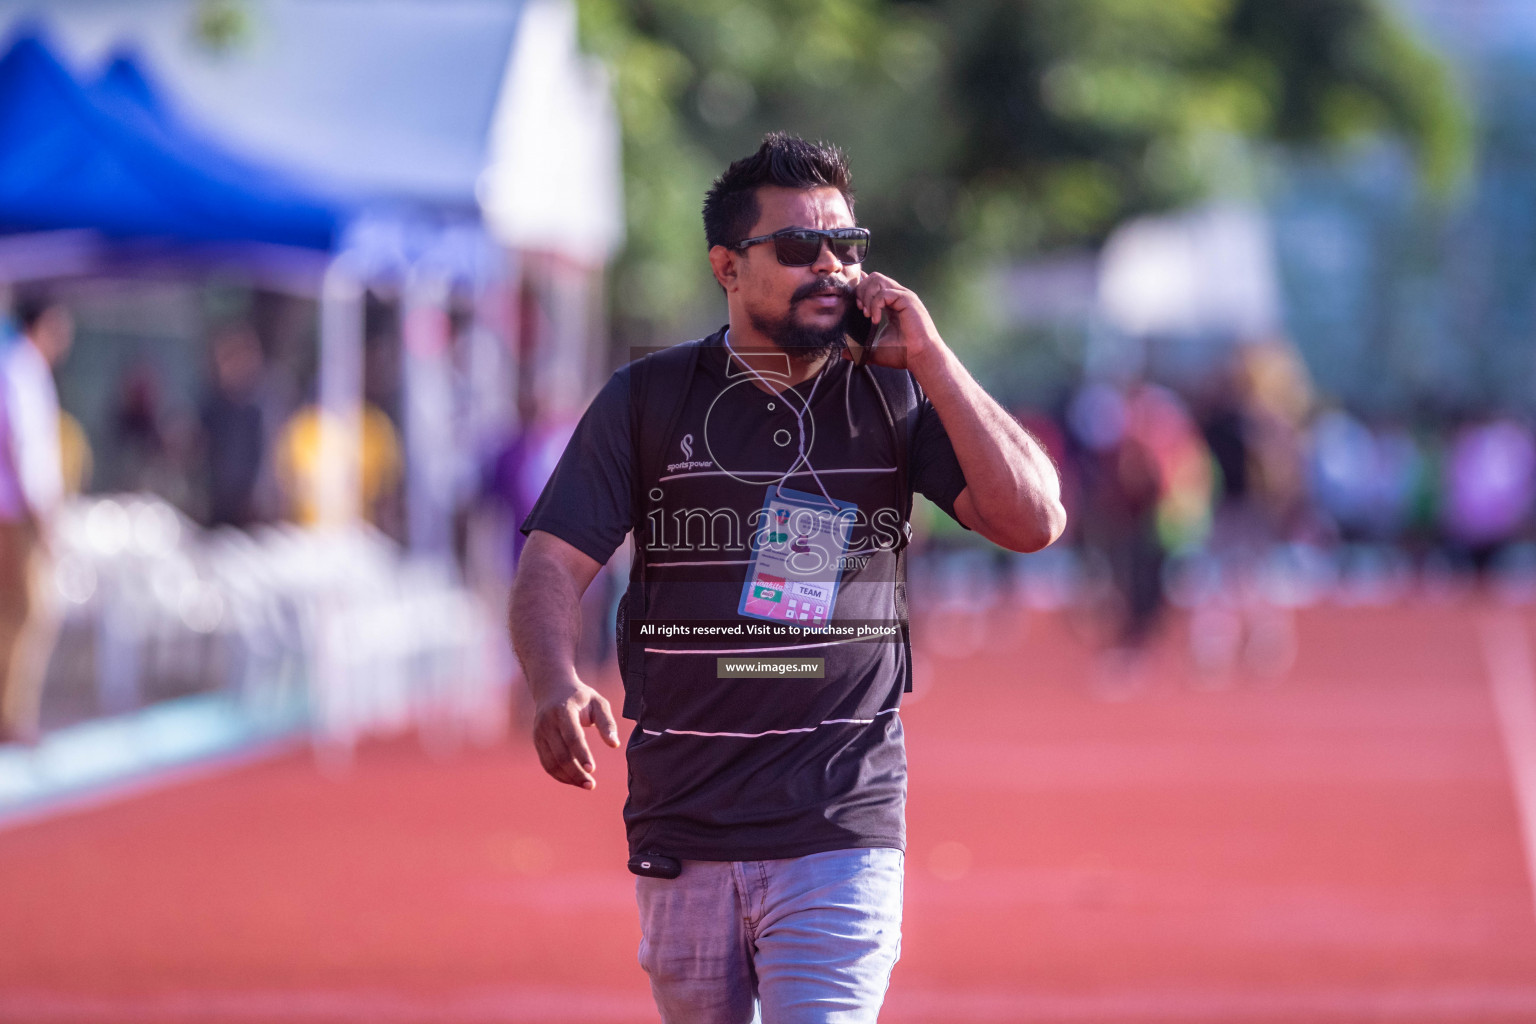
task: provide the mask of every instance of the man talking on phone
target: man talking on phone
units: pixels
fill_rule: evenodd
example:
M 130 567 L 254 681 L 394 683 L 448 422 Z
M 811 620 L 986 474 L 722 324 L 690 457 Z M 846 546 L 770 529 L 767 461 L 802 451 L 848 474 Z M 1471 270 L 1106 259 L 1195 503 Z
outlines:
M 629 590 L 621 607 L 619 645 L 626 716 L 636 722 L 627 746 L 629 794 L 624 814 L 643 930 L 639 958 L 667 1024 L 740 1024 L 875 1021 L 899 953 L 905 842 L 906 763 L 899 706 L 911 673 L 903 565 L 913 493 L 922 493 L 962 525 L 1013 551 L 1037 551 L 1058 537 L 1066 524 L 1057 474 L 1046 452 L 977 384 L 943 340 L 918 295 L 885 275 L 863 269 L 874 239 L 856 223 L 848 161 L 839 149 L 775 132 L 753 154 L 730 165 L 705 195 L 703 216 L 710 268 L 726 297 L 730 323 L 708 338 L 655 352 L 618 370 L 592 402 L 523 529 L 528 537 L 510 599 L 510 630 L 536 705 L 534 740 L 543 768 L 558 781 L 592 790 L 599 770 L 585 727 L 612 748 L 620 745 L 615 710 L 574 670 L 581 593 L 628 535 L 635 543 Z

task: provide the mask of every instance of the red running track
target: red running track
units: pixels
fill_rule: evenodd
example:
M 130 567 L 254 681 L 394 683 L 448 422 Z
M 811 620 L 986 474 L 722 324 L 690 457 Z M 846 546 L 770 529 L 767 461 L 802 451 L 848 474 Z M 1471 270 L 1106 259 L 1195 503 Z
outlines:
M 1061 618 L 1006 609 L 979 626 L 935 615 L 921 624 L 920 688 L 904 711 L 912 771 L 906 941 L 882 1020 L 1252 1024 L 1536 1021 L 1536 928 L 1519 807 L 1491 693 L 1480 622 L 1499 614 L 1536 637 L 1536 616 L 1469 605 L 1383 609 L 1314 608 L 1299 615 L 1300 657 L 1283 679 L 1192 687 L 1177 629 L 1153 654 L 1137 688 L 1095 689 L 1095 661 Z M 299 752 L 0 834 L 0 1022 L 619 1022 L 656 1020 L 634 954 L 637 932 L 619 814 L 624 769 L 619 754 L 601 754 L 598 791 L 588 794 L 546 780 L 526 744 L 434 760 L 406 741 L 367 747 L 345 778 L 323 778 Z

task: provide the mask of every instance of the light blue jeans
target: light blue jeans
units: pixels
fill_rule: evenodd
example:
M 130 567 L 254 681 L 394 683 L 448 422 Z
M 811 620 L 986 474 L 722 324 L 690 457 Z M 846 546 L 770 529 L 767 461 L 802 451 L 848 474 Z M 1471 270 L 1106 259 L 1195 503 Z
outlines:
M 763 1024 L 874 1024 L 900 951 L 904 855 L 895 849 L 853 849 L 780 860 L 733 862 L 685 861 L 678 879 L 637 878 L 637 894 L 642 932 L 639 959 L 649 978 L 664 1024 L 748 1024 L 759 1004 Z

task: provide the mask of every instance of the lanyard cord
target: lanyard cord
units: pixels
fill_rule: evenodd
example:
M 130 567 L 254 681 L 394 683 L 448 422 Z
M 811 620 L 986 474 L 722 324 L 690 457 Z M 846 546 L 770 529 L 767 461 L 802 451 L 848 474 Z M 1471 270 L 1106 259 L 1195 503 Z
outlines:
M 809 411 L 818 385 L 830 362 L 830 356 L 813 379 L 812 386 L 804 402 L 804 412 L 795 407 L 794 401 L 787 402 L 796 419 L 798 439 L 796 459 L 780 478 L 776 486 L 776 496 L 782 496 L 784 482 L 803 463 L 815 481 L 829 505 L 835 509 L 839 507 L 835 500 L 831 498 L 824 484 L 807 457 L 805 443 L 804 414 Z M 734 357 L 755 378 L 772 390 L 773 386 L 765 377 L 737 354 L 731 345 L 728 328 L 722 339 L 730 357 Z M 783 392 L 773 391 L 775 397 L 783 397 Z M 784 391 L 793 390 L 787 384 Z

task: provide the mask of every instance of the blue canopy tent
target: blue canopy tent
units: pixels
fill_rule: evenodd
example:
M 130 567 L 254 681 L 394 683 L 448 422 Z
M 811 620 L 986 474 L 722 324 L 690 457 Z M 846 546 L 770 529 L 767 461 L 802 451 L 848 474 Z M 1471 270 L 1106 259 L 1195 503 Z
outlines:
M 329 409 L 347 409 L 358 403 L 361 392 L 361 283 L 344 235 L 352 214 L 345 204 L 311 194 L 279 173 L 230 154 L 184 123 L 132 57 L 120 54 L 88 88 L 76 81 L 35 33 L 23 33 L 0 58 L 0 277 L 15 279 L 106 273 L 197 275 L 230 265 L 289 282 L 321 300 L 321 401 Z M 344 468 L 357 438 L 328 439 L 327 465 L 336 465 L 333 504 L 347 507 L 356 485 Z
M 454 289 L 471 296 L 481 328 L 469 334 L 482 365 L 500 366 L 505 346 L 487 325 L 499 325 L 499 286 L 510 260 L 484 226 L 478 196 L 489 126 L 500 109 L 518 7 L 490 3 L 470 9 L 465 22 L 412 6 L 388 9 L 398 18 L 352 20 L 323 5 L 281 9 L 299 20 L 284 38 L 292 45 L 243 56 L 264 74 L 235 90 L 138 29 L 131 16 L 115 31 L 129 44 L 83 86 L 54 56 L 35 21 L 16 31 L 0 59 L 0 281 L 80 276 L 202 278 L 219 272 L 320 301 L 318 404 L 341 421 L 362 402 L 364 296 L 369 288 L 394 291 L 407 311 L 427 305 L 442 313 Z M 356 515 L 358 435 L 350 426 L 324 436 L 322 518 L 331 521 Z M 452 426 L 442 411 L 412 397 L 445 391 L 446 359 L 403 373 L 410 444 L 430 449 Z M 432 482 L 432 508 L 418 507 L 412 474 L 412 546 L 425 551 L 448 547 L 452 480 Z M 284 134 L 264 137 L 229 109 L 229 97 L 289 109 Z M 240 156 L 212 139 L 192 112 L 199 110 L 227 138 L 242 139 Z M 346 42 L 345 74 L 303 48 L 325 50 Z M 404 316 L 407 333 L 446 321 L 442 316 Z M 292 171 L 279 171 L 246 158 L 244 152 L 258 153 Z M 411 338 L 410 352 L 434 350 L 439 340 Z M 48 28 L 69 38 L 71 20 L 62 14 Z M 133 53 L 153 53 L 152 71 L 164 74 L 168 89 Z M 409 83 L 447 83 L 437 94 Z M 291 135 L 309 148 L 285 146 Z M 360 32 L 370 47 L 351 46 Z M 544 143 L 519 143 L 532 153 Z M 419 456 L 418 467 L 441 461 Z
M 131 59 L 118 58 L 91 90 L 81 87 L 35 35 L 16 38 L 0 65 L 0 234 L 86 228 L 117 239 L 162 239 L 186 242 L 251 242 L 326 251 L 339 246 L 344 217 L 340 205 L 308 195 L 270 172 L 238 160 L 196 136 L 178 122 Z

